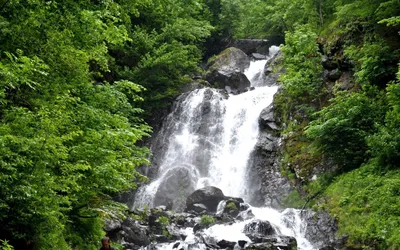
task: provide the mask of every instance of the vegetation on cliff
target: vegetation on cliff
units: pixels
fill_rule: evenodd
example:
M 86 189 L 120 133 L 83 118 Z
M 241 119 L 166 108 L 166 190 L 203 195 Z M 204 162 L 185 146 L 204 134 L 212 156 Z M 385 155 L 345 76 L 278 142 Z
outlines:
M 275 98 L 276 111 L 285 129 L 283 135 L 286 143 L 284 144 L 283 171 L 303 187 L 308 197 L 313 197 L 317 194 L 322 194 L 323 198 L 317 201 L 319 208 L 327 209 L 338 219 L 340 233 L 349 235 L 348 245 L 356 248 L 395 249 L 400 247 L 398 237 L 400 228 L 398 180 L 400 176 L 397 170 L 400 162 L 400 70 L 399 66 L 400 54 L 400 2 L 395 0 L 376 1 L 360 0 L 276 1 L 245 1 L 241 14 L 242 19 L 235 23 L 235 36 L 240 37 L 252 36 L 261 37 L 268 35 L 285 34 L 285 45 L 281 48 L 284 54 L 283 65 L 287 70 L 281 77 L 283 89 Z M 325 66 L 321 67 L 321 56 L 325 56 Z M 329 79 L 329 75 L 339 75 L 335 80 Z M 318 180 L 312 180 L 313 174 L 319 174 Z M 252 23 L 263 23 L 259 27 Z

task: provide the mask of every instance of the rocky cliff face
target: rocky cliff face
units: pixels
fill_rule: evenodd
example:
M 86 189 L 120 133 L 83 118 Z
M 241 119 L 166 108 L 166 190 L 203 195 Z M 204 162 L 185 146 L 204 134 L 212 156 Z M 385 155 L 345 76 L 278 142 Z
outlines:
M 292 189 L 287 179 L 281 175 L 279 167 L 279 152 L 281 139 L 277 136 L 278 126 L 276 125 L 273 113 L 273 105 L 271 105 L 262 111 L 259 119 L 260 133 L 256 147 L 252 154 L 248 170 L 248 179 L 252 181 L 248 183 L 252 190 L 260 190 L 260 192 L 254 192 L 252 199 L 252 204 L 260 206 L 265 205 L 276 208 L 280 208 L 281 201 Z

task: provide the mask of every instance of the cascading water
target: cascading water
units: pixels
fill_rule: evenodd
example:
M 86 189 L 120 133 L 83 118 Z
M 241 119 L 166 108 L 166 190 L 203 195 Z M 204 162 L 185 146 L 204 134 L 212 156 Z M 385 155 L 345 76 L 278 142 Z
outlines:
M 274 95 L 277 90 L 276 86 L 271 87 L 263 86 L 263 69 L 267 60 L 252 61 L 245 74 L 255 89 L 238 95 L 227 96 L 224 91 L 208 88 L 200 89 L 181 95 L 175 103 L 172 111 L 165 121 L 155 144 L 160 152 L 157 177 L 148 185 L 141 188 L 136 195 L 134 207 L 153 206 L 170 204 L 173 208 L 178 210 L 183 208 L 185 198 L 196 189 L 206 186 L 214 186 L 220 188 L 226 196 L 241 197 L 246 201 L 249 193 L 256 191 L 247 189 L 246 170 L 250 156 L 257 142 L 259 131 L 258 119 L 261 111 L 271 103 Z M 271 208 L 258 208 L 253 207 L 252 211 L 256 218 L 270 221 L 282 235 L 292 236 L 296 238 L 299 249 L 313 249 L 311 244 L 304 238 L 299 211 L 293 209 L 289 209 L 279 212 Z M 220 238 L 228 240 L 233 237 L 234 242 L 239 239 L 250 240 L 241 232 L 247 220 L 229 226 L 223 225 L 216 225 L 206 230 L 206 234 L 216 239 Z M 195 236 L 191 232 L 183 244 L 189 245 L 193 243 Z M 271 47 L 270 56 L 278 51 L 277 47 Z M 170 248 L 166 244 L 163 248 Z M 196 249 L 202 249 L 199 245 Z

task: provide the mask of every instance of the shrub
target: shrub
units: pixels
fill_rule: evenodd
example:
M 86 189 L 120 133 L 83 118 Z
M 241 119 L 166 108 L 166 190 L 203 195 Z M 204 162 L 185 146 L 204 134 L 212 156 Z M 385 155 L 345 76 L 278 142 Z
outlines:
M 200 224 L 203 225 L 210 225 L 214 223 L 215 221 L 215 220 L 212 216 L 208 215 L 204 215 L 201 217 Z

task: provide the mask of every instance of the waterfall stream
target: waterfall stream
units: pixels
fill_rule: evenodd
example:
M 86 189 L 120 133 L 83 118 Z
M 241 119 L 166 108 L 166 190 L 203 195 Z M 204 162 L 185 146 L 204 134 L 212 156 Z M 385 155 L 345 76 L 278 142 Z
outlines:
M 220 188 L 226 196 L 240 197 L 247 201 L 250 193 L 256 191 L 247 189 L 246 171 L 250 156 L 257 142 L 259 131 L 258 119 L 261 111 L 271 103 L 278 87 L 263 86 L 263 69 L 267 60 L 251 61 L 250 67 L 244 72 L 254 89 L 238 95 L 228 95 L 223 91 L 210 88 L 198 89 L 180 96 L 175 103 L 160 132 L 154 145 L 159 153 L 159 162 L 152 163 L 158 165 L 158 174 L 151 183 L 139 189 L 136 195 L 134 206 L 139 207 L 147 206 L 152 207 L 160 205 L 171 204 L 174 209 L 181 209 L 184 204 L 184 198 L 197 189 L 206 186 L 214 186 Z M 282 235 L 292 236 L 296 238 L 299 249 L 313 249 L 312 245 L 303 237 L 304 225 L 301 221 L 299 211 L 294 209 L 279 211 L 266 207 L 262 208 L 250 207 L 256 218 L 269 221 Z M 222 239 L 236 241 L 241 239 L 250 241 L 242 231 L 244 226 L 250 220 L 247 220 L 229 225 L 216 225 L 205 230 L 205 234 L 216 239 Z M 194 242 L 195 237 L 189 228 L 188 236 L 182 244 L 188 246 Z M 157 248 L 166 249 L 173 249 L 170 244 L 161 245 Z M 277 52 L 278 47 L 271 47 L 270 56 Z M 199 246 L 193 249 L 206 249 Z

